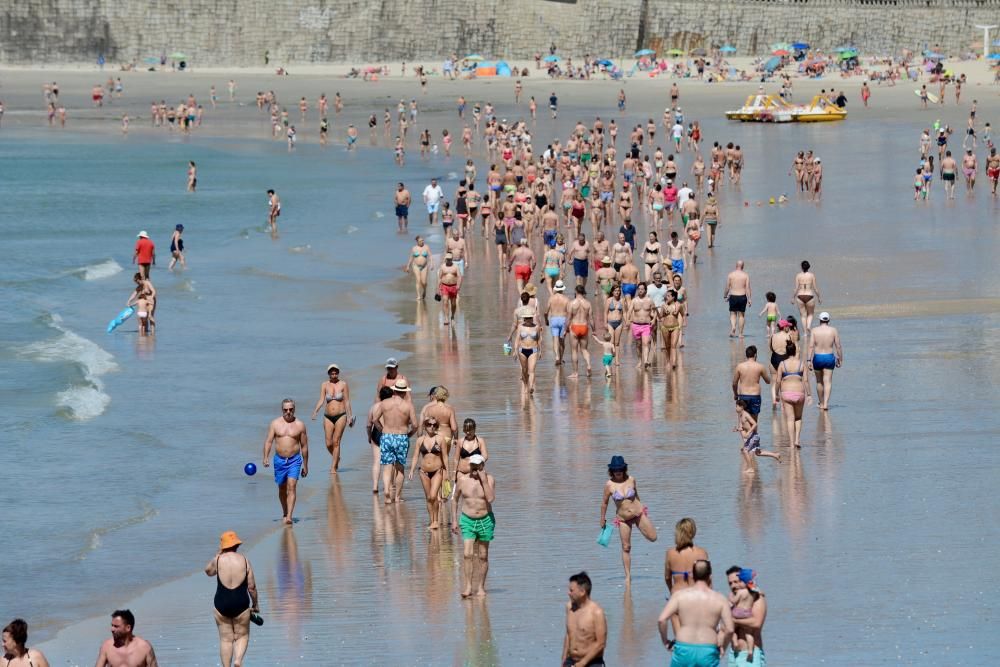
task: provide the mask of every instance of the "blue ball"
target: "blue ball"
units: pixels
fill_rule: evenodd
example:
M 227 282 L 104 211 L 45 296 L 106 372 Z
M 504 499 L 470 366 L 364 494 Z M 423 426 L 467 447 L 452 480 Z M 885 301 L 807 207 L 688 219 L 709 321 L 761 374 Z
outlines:
M 246 475 L 251 476 L 255 475 L 257 471 L 257 466 L 252 462 L 248 462 L 244 467 L 244 471 Z

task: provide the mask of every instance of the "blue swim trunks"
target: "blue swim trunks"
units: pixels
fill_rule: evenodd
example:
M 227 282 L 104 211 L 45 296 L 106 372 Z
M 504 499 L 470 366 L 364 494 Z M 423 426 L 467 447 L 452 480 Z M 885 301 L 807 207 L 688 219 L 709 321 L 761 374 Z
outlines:
M 717 667 L 721 664 L 718 646 L 714 644 L 691 644 L 677 641 L 674 646 L 672 659 L 670 663 L 671 667 Z
M 275 482 L 279 486 L 283 484 L 290 478 L 298 481 L 300 477 L 303 460 L 300 452 L 292 457 L 286 458 L 281 457 L 275 454 L 272 460 Z
M 408 217 L 408 206 L 402 205 L 396 205 L 395 209 L 396 217 L 404 218 Z
M 816 370 L 825 370 L 827 369 L 832 370 L 836 368 L 836 358 L 835 354 L 830 353 L 828 354 L 814 354 L 813 359 L 813 368 Z
M 685 264 L 683 259 L 671 259 L 672 271 L 673 273 L 682 274 L 684 273 Z
M 746 402 L 748 407 L 748 411 L 756 418 L 760 412 L 762 400 L 760 395 L 738 395 L 738 400 L 742 400 Z
M 621 286 L 623 295 L 633 297 L 631 296 L 635 296 L 637 289 L 637 284 L 631 283 L 623 283 Z
M 544 244 L 553 249 L 556 245 L 557 237 L 557 230 L 545 230 L 543 233 Z
M 405 466 L 409 445 L 409 437 L 405 434 L 398 434 L 382 433 L 380 440 L 380 465 L 390 465 L 397 464 Z
M 574 274 L 579 277 L 587 278 L 589 274 L 589 265 L 587 259 L 573 258 Z
M 728 651 L 728 667 L 766 667 L 766 658 L 762 649 L 755 648 L 753 660 L 748 660 L 748 652 L 745 650 L 735 653 Z
M 549 323 L 551 334 L 557 337 L 563 337 L 566 332 L 567 318 L 564 316 L 555 316 L 549 318 Z

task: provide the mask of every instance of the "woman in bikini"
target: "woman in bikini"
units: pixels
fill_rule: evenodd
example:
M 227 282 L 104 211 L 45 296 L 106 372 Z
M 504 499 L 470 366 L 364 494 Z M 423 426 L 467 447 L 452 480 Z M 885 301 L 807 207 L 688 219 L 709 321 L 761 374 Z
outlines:
M 683 283 L 683 276 L 677 272 L 671 275 L 671 283 L 676 296 L 676 300 L 680 307 L 681 327 L 677 348 L 684 348 L 684 334 L 687 324 L 687 319 L 689 312 L 689 305 L 686 288 Z
M 555 282 L 560 280 L 564 255 L 554 248 L 547 248 L 544 254 L 542 265 L 550 298 L 553 293 Z
M 408 273 L 412 270 L 415 280 L 415 285 L 417 300 L 420 301 L 425 299 L 427 285 L 428 281 L 429 259 L 430 255 L 428 246 L 426 245 L 422 236 L 417 236 L 415 240 L 417 244 L 411 248 L 407 264 L 404 268 L 404 272 Z
M 810 263 L 802 260 L 801 265 L 802 271 L 796 275 L 792 303 L 798 306 L 801 320 L 806 332 L 810 332 L 816 305 L 822 303 L 815 276 L 810 270 Z
M 620 367 L 621 345 L 621 340 L 625 310 L 625 302 L 623 298 L 620 283 L 616 282 L 612 284 L 610 293 L 607 299 L 605 317 L 607 324 L 615 349 L 615 365 Z
M 664 304 L 657 309 L 657 320 L 659 332 L 670 368 L 677 368 L 677 353 L 681 332 L 682 316 L 680 304 L 676 300 L 676 292 L 669 288 L 666 293 Z
M 446 453 L 450 453 L 450 449 L 457 430 L 457 418 L 453 407 L 447 403 L 450 394 L 446 386 L 440 385 L 430 389 L 430 402 L 422 409 L 420 417 L 421 422 L 431 418 L 435 419 L 438 423 L 438 433 L 445 438 L 448 448 Z
M 540 331 L 535 321 L 535 314 L 534 309 L 528 306 L 521 306 L 514 312 L 518 321 L 514 326 L 506 342 L 515 348 L 517 357 L 521 366 L 521 374 L 522 388 L 533 394 L 535 387 L 535 368 L 542 354 L 542 348 L 540 344 Z
M 22 619 L 18 618 L 10 622 L 2 631 L 2 646 L 5 663 L 4 667 L 49 667 L 49 663 L 43 653 L 37 649 L 31 649 L 26 647 L 28 624 Z
M 661 264 L 662 260 L 661 251 L 661 244 L 659 243 L 656 231 L 649 231 L 649 239 L 644 246 L 642 255 L 645 266 L 645 278 L 646 282 L 651 282 L 653 273 L 657 272 L 657 267 Z
M 352 409 L 347 382 L 340 379 L 340 370 L 338 364 L 330 364 L 327 369 L 328 380 L 321 384 L 320 396 L 311 417 L 314 420 L 322 407 L 325 405 L 324 418 L 325 445 L 332 457 L 332 462 L 330 470 L 331 475 L 337 474 L 339 466 L 341 442 L 346 425 L 353 427 L 355 420 Z
M 805 363 L 797 357 L 797 351 L 795 343 L 789 340 L 786 345 L 786 358 L 780 363 L 775 376 L 775 383 L 782 402 L 782 411 L 788 434 L 791 443 L 796 449 L 800 448 L 800 436 L 802 424 L 802 416 L 804 405 L 812 401 L 810 382 Z
M 699 560 L 709 560 L 708 552 L 693 543 L 697 529 L 695 521 L 691 518 L 685 517 L 678 521 L 675 527 L 675 546 L 669 549 L 666 554 L 664 578 L 670 594 L 676 589 L 683 589 L 694 585 L 694 581 L 691 575 L 694 563 Z M 679 625 L 679 620 L 676 615 L 671 618 L 675 638 Z
M 628 467 L 623 457 L 615 454 L 611 459 L 608 468 L 609 480 L 605 483 L 601 507 L 601 530 L 606 527 L 606 513 L 610 500 L 614 501 L 617 513 L 612 523 L 618 528 L 622 546 L 622 561 L 625 572 L 625 580 L 626 586 L 630 585 L 631 577 L 631 540 L 632 528 L 636 527 L 649 542 L 657 541 L 657 532 L 648 516 L 648 508 L 641 502 L 635 479 L 628 474 Z
M 477 425 L 474 419 L 468 418 L 463 422 L 463 431 L 464 435 L 456 449 L 455 472 L 452 481 L 457 481 L 458 475 L 468 475 L 471 469 L 468 458 L 477 454 L 482 456 L 485 461 L 489 459 L 486 440 L 476 434 Z
M 221 665 L 242 665 L 249 641 L 249 625 L 253 614 L 259 613 L 258 595 L 253 570 L 247 558 L 237 552 L 241 542 L 235 531 L 227 531 L 221 535 L 219 551 L 205 567 L 206 576 L 217 578 L 217 586 L 214 601 L 214 614 L 219 633 Z
M 419 460 L 421 470 L 420 479 L 424 490 L 429 520 L 428 530 L 439 529 L 441 504 L 439 495 L 443 481 L 448 479 L 448 451 L 451 438 L 438 433 L 439 423 L 435 417 L 429 417 L 423 421 L 425 434 L 417 438 L 416 444 L 418 455 L 413 457 L 408 476 L 411 481 Z

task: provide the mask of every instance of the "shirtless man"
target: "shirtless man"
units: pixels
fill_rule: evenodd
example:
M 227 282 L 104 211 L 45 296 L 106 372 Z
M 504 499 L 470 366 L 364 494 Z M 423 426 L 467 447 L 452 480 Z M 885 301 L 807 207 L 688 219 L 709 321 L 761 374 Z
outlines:
M 616 271 L 620 271 L 624 265 L 631 263 L 632 253 L 632 247 L 627 242 L 624 234 L 618 233 L 618 241 L 611 247 L 611 253 L 613 266 Z
M 102 644 L 95 667 L 157 667 L 158 663 L 152 645 L 146 640 L 134 635 L 133 630 L 135 622 L 134 616 L 130 610 L 117 610 L 112 613 L 111 633 L 113 638 L 107 640 Z
M 571 351 L 573 363 L 573 373 L 567 377 L 573 379 L 578 377 L 578 352 L 582 355 L 586 365 L 587 376 L 591 376 L 591 361 L 588 346 L 590 333 L 596 330 L 594 322 L 592 306 L 586 298 L 586 291 L 584 285 L 577 285 L 575 291 L 575 297 L 568 305 L 569 321 L 569 328 L 573 342 Z
M 734 401 L 744 400 L 748 407 L 748 411 L 756 420 L 760 411 L 762 401 L 761 396 L 760 381 L 770 384 L 771 380 L 768 369 L 757 361 L 757 347 L 752 345 L 745 348 L 746 360 L 738 364 L 734 370 L 732 385 Z
M 392 388 L 398 379 L 408 380 L 405 376 L 398 371 L 398 360 L 394 358 L 388 358 L 385 363 L 386 373 L 378 380 L 375 392 L 376 402 L 380 400 L 381 389 L 384 387 Z M 411 394 L 406 394 L 406 399 L 412 402 Z
M 700 560 L 695 562 L 692 571 L 694 585 L 673 593 L 658 619 L 658 627 L 665 646 L 673 652 L 671 667 L 719 667 L 720 655 L 724 653 L 731 639 L 734 628 L 734 624 L 728 600 L 712 589 L 710 561 Z M 676 634 L 676 642 L 669 642 L 667 635 L 669 620 L 676 615 L 679 619 L 679 627 Z
M 412 198 L 410 192 L 405 188 L 404 183 L 400 182 L 397 185 L 397 190 L 394 195 L 395 211 L 398 223 L 398 230 L 401 232 L 406 232 L 408 224 L 408 215 L 410 203 Z
M 466 599 L 474 594 L 478 597 L 486 596 L 485 581 L 488 571 L 489 544 L 494 538 L 495 520 L 491 505 L 495 500 L 495 479 L 484 470 L 485 460 L 481 454 L 474 454 L 468 458 L 470 469 L 469 475 L 459 475 L 455 482 L 455 490 L 452 500 L 452 532 L 458 535 L 460 526 L 463 542 L 462 588 L 461 596 Z
M 296 487 L 300 476 L 305 479 L 308 473 L 308 435 L 304 423 L 295 416 L 295 401 L 285 398 L 281 404 L 282 416 L 273 420 L 269 426 L 263 449 L 263 467 L 270 467 L 273 461 L 275 482 L 278 486 L 278 496 L 283 512 L 283 524 L 293 525 L 292 516 L 296 500 Z M 272 445 L 276 448 L 272 462 L 270 457 Z
M 277 226 L 276 221 L 281 213 L 281 204 L 280 199 L 273 189 L 269 189 L 267 192 L 268 196 L 268 208 L 269 206 L 268 221 L 269 228 L 272 233 L 277 233 Z
M 987 174 L 991 187 L 991 194 L 996 195 L 997 191 L 998 180 L 1000 180 L 1000 155 L 998 155 L 995 148 L 991 148 L 986 162 Z
M 954 194 L 956 174 L 958 170 L 958 166 L 952 155 L 951 150 L 945 152 L 945 156 L 940 163 L 941 176 L 944 184 L 948 199 L 954 199 Z
M 438 269 L 438 286 L 439 294 L 445 301 L 444 305 L 445 325 L 449 325 L 456 317 L 457 307 L 457 298 L 463 278 L 459 269 L 454 263 L 454 256 L 448 252 L 444 256 L 444 262 Z
M 454 263 L 458 266 L 459 274 L 464 276 L 465 272 L 468 267 L 466 256 L 467 256 L 465 239 L 461 237 L 459 227 L 453 227 L 451 236 L 446 241 L 446 254 L 452 254 Z
M 666 260 L 669 260 L 670 266 L 668 280 L 672 280 L 673 274 L 679 274 L 683 276 L 685 269 L 686 244 L 682 243 L 677 232 L 671 232 L 669 241 L 666 246 L 667 255 Z
M 524 289 L 525 285 L 529 283 L 536 264 L 535 254 L 527 244 L 527 237 L 521 237 L 518 247 L 512 252 L 508 265 L 508 272 L 513 270 L 516 279 L 517 293 L 520 294 Z
M 587 242 L 584 234 L 580 233 L 570 249 L 570 254 L 573 264 L 574 271 L 577 286 L 585 286 L 590 267 L 590 246 Z
M 386 505 L 400 501 L 404 479 L 404 470 L 409 448 L 409 438 L 417 432 L 418 422 L 412 400 L 407 400 L 410 388 L 406 380 L 401 378 L 392 385 L 393 396 L 376 404 L 371 415 L 372 424 L 379 427 L 381 434 L 379 444 L 384 501 Z
M 594 266 L 595 270 L 599 270 L 601 266 L 600 258 L 611 255 L 610 254 L 611 245 L 606 238 L 603 231 L 597 231 L 595 239 L 592 243 L 592 253 L 591 255 L 594 261 Z
M 652 336 L 654 305 L 652 299 L 647 294 L 645 283 L 640 283 L 636 295 L 629 303 L 626 312 L 626 322 L 630 327 L 633 338 L 639 351 L 640 361 L 636 368 L 649 368 L 650 364 L 651 334 Z
M 569 300 L 564 296 L 565 284 L 561 279 L 555 282 L 553 294 L 549 298 L 544 315 L 546 324 L 549 328 L 552 336 L 553 355 L 557 366 L 562 364 L 565 347 L 565 337 L 568 329 L 567 325 L 569 314 Z
M 640 272 L 637 266 L 633 263 L 631 254 L 629 254 L 627 262 L 618 270 L 619 277 L 622 283 L 622 292 L 627 304 L 632 302 L 636 295 L 639 287 Z
M 965 177 L 967 192 L 972 192 L 975 186 L 977 167 L 977 161 L 972 149 L 968 149 L 965 156 L 963 158 L 962 165 L 963 173 Z
M 558 233 L 559 218 L 557 212 L 551 208 L 547 208 L 543 214 L 541 221 L 544 244 L 550 248 L 555 247 Z
M 738 260 L 734 271 L 728 273 L 723 299 L 728 301 L 730 316 L 730 337 L 736 337 L 738 332 L 739 338 L 743 337 L 745 321 L 745 312 L 747 307 L 752 305 L 751 297 L 752 297 L 749 275 L 744 271 L 744 260 Z
M 832 377 L 834 369 L 841 366 L 843 359 L 843 353 L 838 330 L 834 327 L 829 325 L 831 315 L 825 311 L 819 314 L 819 325 L 812 329 L 809 339 L 809 348 L 807 356 L 811 369 L 815 372 L 818 407 L 822 410 L 828 410 L 830 396 L 832 392 Z
M 581 572 L 569 578 L 568 596 L 570 600 L 566 607 L 566 632 L 562 654 L 562 667 L 604 666 L 603 654 L 607 640 L 607 622 L 603 609 L 590 598 L 592 583 L 586 572 Z

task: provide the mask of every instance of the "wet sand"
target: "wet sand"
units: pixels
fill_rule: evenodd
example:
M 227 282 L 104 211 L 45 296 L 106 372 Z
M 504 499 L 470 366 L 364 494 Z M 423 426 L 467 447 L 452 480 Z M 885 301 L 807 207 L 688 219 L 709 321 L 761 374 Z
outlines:
M 552 661 L 561 649 L 566 578 L 582 568 L 590 572 L 609 619 L 608 661 L 618 664 L 663 664 L 654 620 L 663 603 L 662 562 L 676 519 L 692 515 L 717 570 L 717 590 L 730 563 L 755 568 L 770 604 L 765 643 L 772 664 L 978 664 L 984 648 L 979 619 L 995 614 L 996 604 L 980 582 L 991 572 L 1000 506 L 990 490 L 1000 461 L 990 441 L 1000 425 L 995 414 L 997 350 L 996 205 L 984 189 L 946 204 L 939 188 L 929 206 L 909 202 L 908 165 L 915 160 L 919 130 L 937 117 L 962 128 L 967 109 L 948 104 L 941 112 L 921 112 L 907 87 L 874 90 L 872 111 L 859 110 L 854 80 L 850 118 L 841 125 L 781 128 L 727 123 L 719 113 L 756 90 L 756 84 L 681 85 L 685 118 L 701 120 L 706 139 L 743 143 L 749 168 L 742 189 L 723 188 L 719 248 L 707 252 L 687 280 L 693 314 L 679 371 L 634 372 L 626 346 L 621 372 L 607 385 L 602 377 L 569 381 L 544 358 L 534 399 L 520 394 L 516 362 L 500 353 L 514 301 L 512 281 L 497 272 L 494 246 L 477 238 L 456 327 L 442 327 L 437 303 L 414 304 L 410 277 L 396 279 L 385 307 L 410 332 L 394 343 L 421 406 L 430 385 L 448 385 L 460 419 L 472 415 L 491 448 L 490 470 L 498 482 L 497 525 L 486 601 L 459 601 L 460 542 L 428 533 L 419 482 L 408 482 L 404 505 L 385 509 L 369 492 L 370 453 L 357 428 L 345 438 L 343 474 L 328 483 L 326 454 L 314 433 L 313 465 L 295 529 L 273 531 L 248 551 L 258 577 L 266 626 L 252 631 L 249 664 L 360 663 L 487 665 Z M 784 313 L 798 260 L 811 260 L 828 309 L 843 336 L 847 361 L 837 372 L 830 414 L 807 408 L 801 455 L 792 456 L 778 413 L 761 412 L 764 443 L 789 457 L 780 467 L 763 460 L 754 479 L 742 477 L 729 397 L 731 366 L 743 357 L 740 343 L 727 339 L 722 283 L 737 258 L 747 259 L 758 311 L 763 291 L 776 290 Z M 216 633 L 210 611 L 213 583 L 199 573 L 152 589 L 127 603 L 139 618 L 138 630 L 170 664 L 216 664 Z M 634 539 L 632 593 L 624 588 L 617 540 L 606 550 L 596 545 L 601 487 L 609 457 L 624 454 L 661 537 L 655 545 Z M 274 88 L 287 101 L 340 89 L 347 102 L 344 121 L 362 126 L 373 106 L 420 94 L 416 81 L 346 82 L 300 77 L 249 79 L 239 89 Z M 539 117 L 536 145 L 556 130 L 563 138 L 577 118 L 612 117 L 618 83 L 543 82 L 526 80 L 525 93 L 543 100 L 553 87 L 560 93 L 560 122 Z M 386 253 L 372 262 L 380 279 L 402 264 L 412 239 L 396 237 L 388 203 L 393 181 L 405 179 L 416 197 L 429 175 L 461 171 L 462 158 L 421 163 L 412 147 L 406 169 L 372 176 L 385 182 L 386 201 L 371 204 L 382 211 Z M 433 84 L 421 115 L 435 131 L 457 127 L 452 98 L 496 99 L 501 117 L 513 117 L 510 81 Z M 42 647 L 55 665 L 90 661 L 108 624 L 103 616 L 66 628 Z M 813 147 L 827 165 L 824 200 L 818 205 L 798 198 L 786 173 L 795 150 Z M 129 79 L 127 93 L 147 97 L 164 81 L 173 95 L 204 95 L 213 80 L 223 98 L 227 78 L 195 74 Z M 629 121 L 661 116 L 666 83 L 629 80 Z M 31 134 L 40 120 L 16 109 L 28 90 L 10 96 L 4 79 L 5 123 Z M 222 111 L 221 133 L 265 132 L 255 112 Z M 364 415 L 379 368 L 351 376 L 356 413 Z M 80 128 L 118 132 L 109 112 L 80 111 Z M 442 242 L 413 206 L 409 236 L 424 232 L 436 253 Z M 930 563 L 944 570 L 960 564 L 968 576 L 922 577 Z M 750 317 L 746 342 L 765 347 L 762 323 Z M 193 572 L 211 555 L 213 544 L 191 545 Z M 59 74 L 63 88 L 94 80 L 93 74 Z M 798 101 L 829 82 L 795 82 Z M 785 206 L 755 206 L 783 191 L 793 199 Z M 978 92 L 984 121 L 1000 107 Z M 274 493 L 266 474 L 254 483 Z M 201 130 L 216 132 L 214 115 Z M 134 100 L 137 116 L 149 106 Z

